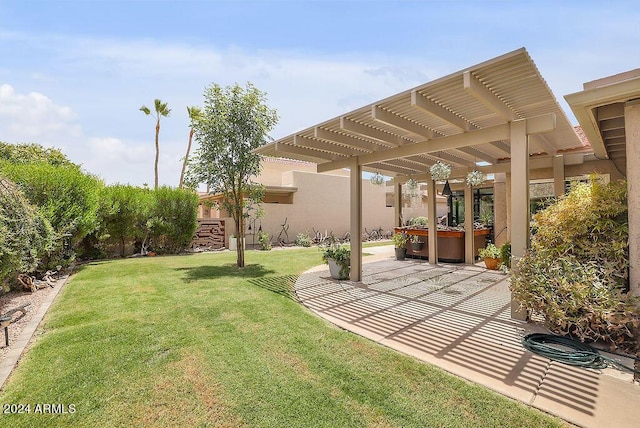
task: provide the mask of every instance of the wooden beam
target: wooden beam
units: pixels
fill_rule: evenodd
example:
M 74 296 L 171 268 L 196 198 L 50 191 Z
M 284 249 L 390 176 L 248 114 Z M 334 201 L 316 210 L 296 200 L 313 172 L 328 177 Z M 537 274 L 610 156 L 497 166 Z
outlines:
M 490 142 L 491 145 L 505 153 L 505 154 L 510 155 L 510 146 L 506 143 L 502 141 L 496 141 L 494 142 Z
M 475 128 L 470 122 L 452 112 L 414 90 L 411 93 L 411 105 L 414 107 L 439 118 L 448 123 L 464 131 L 468 131 Z
M 383 109 L 379 106 L 373 105 L 371 109 L 371 115 L 372 119 L 411 133 L 427 139 L 431 139 L 435 137 L 434 131 L 417 123 Z
M 333 142 L 341 144 L 358 149 L 365 150 L 370 152 L 379 150 L 385 148 L 372 142 L 357 138 L 353 136 L 340 133 L 318 127 L 314 128 L 314 134 L 315 138 Z
M 439 160 L 455 165 L 465 166 L 470 167 L 474 167 L 475 163 L 466 159 L 455 156 L 445 152 L 440 151 L 440 152 L 430 154 L 435 157 Z
M 479 101 L 486 105 L 490 109 L 502 117 L 506 121 L 511 121 L 517 119 L 516 114 L 500 99 L 481 82 L 477 78 L 471 71 L 465 71 L 463 74 L 463 86 L 466 91 Z
M 373 127 L 356 122 L 345 117 L 340 117 L 340 128 L 345 131 L 349 132 L 373 139 L 385 145 L 392 147 L 396 147 L 409 142 L 409 141 L 401 137 Z
M 528 135 L 551 132 L 555 130 L 557 126 L 555 113 L 548 113 L 541 115 L 532 117 L 526 119 L 526 134 Z
M 373 168 L 380 171 L 387 172 L 392 172 L 397 174 L 409 176 L 409 175 L 413 175 L 415 171 L 407 167 L 393 163 L 375 163 L 367 165 L 369 168 Z M 393 162 L 392 160 L 388 162 Z
M 557 149 L 548 141 L 544 135 L 540 134 L 535 134 L 530 136 L 530 144 L 536 142 L 543 148 L 546 153 L 553 156 L 553 155 L 557 154 Z
M 471 147 L 463 147 L 463 148 L 456 149 L 471 156 L 472 156 L 478 160 L 480 160 L 488 162 L 492 164 L 496 164 L 497 163 L 497 159 L 475 148 Z
M 295 154 L 303 156 L 314 159 L 316 159 L 315 162 L 324 163 L 332 163 L 327 161 L 326 157 L 327 153 L 323 152 L 321 153 L 316 150 L 313 150 L 305 147 L 297 146 L 286 145 L 281 143 L 275 142 L 275 152 L 281 152 L 284 157 L 287 154 Z M 336 160 L 346 159 L 346 157 L 338 155 L 330 154 L 329 157 L 332 161 L 338 161 Z
M 362 154 L 363 152 L 350 148 L 320 141 L 312 139 L 302 136 L 298 135 L 294 135 L 294 145 L 301 147 L 311 148 L 332 153 L 335 153 L 348 156 Z

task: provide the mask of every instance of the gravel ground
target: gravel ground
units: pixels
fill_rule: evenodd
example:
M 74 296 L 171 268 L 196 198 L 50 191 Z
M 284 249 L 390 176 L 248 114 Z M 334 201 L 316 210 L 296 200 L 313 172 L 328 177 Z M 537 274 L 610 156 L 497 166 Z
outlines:
M 0 295 L 0 316 L 10 310 L 25 304 L 29 303 L 26 314 L 18 312 L 13 315 L 12 322 L 8 327 L 10 347 L 16 341 L 26 325 L 35 315 L 47 296 L 54 291 L 54 288 L 48 287 L 32 292 L 19 292 L 13 291 Z M 4 329 L 0 329 L 0 362 L 4 359 L 9 350 L 5 345 Z M 68 275 L 62 275 L 56 282 L 56 286 L 62 284 Z

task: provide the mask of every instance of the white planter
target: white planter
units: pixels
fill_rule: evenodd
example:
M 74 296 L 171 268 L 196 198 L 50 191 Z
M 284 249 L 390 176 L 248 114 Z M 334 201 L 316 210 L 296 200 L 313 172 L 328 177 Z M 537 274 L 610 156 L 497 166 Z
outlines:
M 232 251 L 237 251 L 237 238 L 231 237 L 229 239 L 229 250 Z M 243 239 L 243 248 L 247 249 L 246 248 L 246 241 L 244 237 Z
M 346 270 L 346 275 L 341 276 L 341 266 L 333 259 L 331 258 L 327 259 L 328 263 L 330 272 L 332 278 L 337 279 L 348 279 L 350 270 L 348 267 Z

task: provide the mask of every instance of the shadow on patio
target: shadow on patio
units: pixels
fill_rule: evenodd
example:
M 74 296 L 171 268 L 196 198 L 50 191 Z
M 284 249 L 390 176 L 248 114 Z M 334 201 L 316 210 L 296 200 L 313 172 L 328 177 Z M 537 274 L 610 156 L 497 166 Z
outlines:
M 629 381 L 603 374 L 599 371 L 566 366 L 535 355 L 523 349 L 519 341 L 527 333 L 544 330 L 538 326 L 510 319 L 510 296 L 506 275 L 475 266 L 461 265 L 433 265 L 420 261 L 398 261 L 388 259 L 364 265 L 362 283 L 331 280 L 327 270 L 314 269 L 302 275 L 296 283 L 296 293 L 303 304 L 324 318 L 343 328 L 440 367 L 452 373 L 585 427 L 612 426 L 621 427 L 634 426 L 640 418 L 637 404 L 640 399 L 640 388 Z

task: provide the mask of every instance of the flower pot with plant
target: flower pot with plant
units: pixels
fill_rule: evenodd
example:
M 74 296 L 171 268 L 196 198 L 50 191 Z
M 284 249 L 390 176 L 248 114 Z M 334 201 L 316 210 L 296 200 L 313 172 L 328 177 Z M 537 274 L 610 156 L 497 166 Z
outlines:
M 349 278 L 350 268 L 350 250 L 348 247 L 333 244 L 325 249 L 322 256 L 324 262 L 328 264 L 331 276 L 335 279 L 345 279 Z
M 410 240 L 411 245 L 412 249 L 414 252 L 418 252 L 422 250 L 424 245 L 424 241 L 421 241 L 421 237 L 417 235 L 411 235 Z
M 485 248 L 478 249 L 478 253 L 481 258 L 483 258 L 487 269 L 493 270 L 497 270 L 500 263 L 500 249 L 492 243 L 488 243 Z
M 398 260 L 404 260 L 406 252 L 406 245 L 408 240 L 408 236 L 404 233 L 397 233 L 392 236 L 392 241 L 394 245 L 396 258 Z

